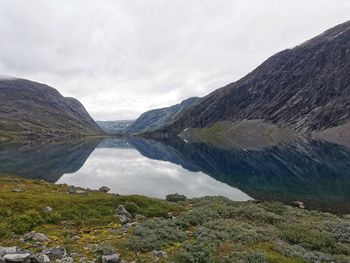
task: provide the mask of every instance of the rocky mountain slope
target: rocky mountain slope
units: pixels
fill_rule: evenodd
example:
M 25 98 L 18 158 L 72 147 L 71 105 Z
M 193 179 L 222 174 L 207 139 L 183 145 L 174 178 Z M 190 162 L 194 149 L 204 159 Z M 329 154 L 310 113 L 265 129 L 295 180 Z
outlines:
M 126 133 L 127 130 L 130 125 L 134 123 L 135 120 L 118 120 L 116 121 L 97 121 L 96 123 L 99 125 L 102 130 L 108 133 Z
M 195 97 L 187 99 L 178 104 L 169 107 L 158 109 L 151 110 L 144 113 L 133 123 L 126 129 L 127 132 L 134 133 L 149 131 L 154 130 L 159 128 L 167 123 L 171 122 L 179 114 L 194 104 L 199 98 Z
M 207 127 L 221 121 L 261 120 L 282 127 L 287 127 L 301 134 L 312 134 L 338 126 L 350 123 L 350 20 L 335 27 L 312 39 L 292 49 L 288 49 L 278 53 L 268 59 L 253 71 L 241 79 L 215 91 L 203 98 L 187 110 L 183 111 L 175 120 L 161 128 L 163 132 L 178 133 L 188 127 Z M 350 131 L 348 128 L 343 134 L 350 135 Z
M 56 137 L 91 135 L 102 133 L 102 131 L 78 100 L 64 97 L 55 89 L 46 85 L 27 80 L 14 78 L 10 79 L 0 79 L 0 138 L 23 137 L 45 137 L 49 136 Z

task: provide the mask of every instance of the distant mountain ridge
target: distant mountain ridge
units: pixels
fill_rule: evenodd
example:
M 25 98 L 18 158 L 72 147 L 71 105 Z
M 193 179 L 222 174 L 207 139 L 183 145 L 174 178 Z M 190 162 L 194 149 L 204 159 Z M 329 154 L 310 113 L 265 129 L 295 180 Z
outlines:
M 136 121 L 134 120 L 119 120 L 115 121 L 96 121 L 96 122 L 100 127 L 105 132 L 113 134 L 114 133 L 118 134 L 119 133 L 126 133 L 127 130 L 130 125 Z
M 44 137 L 56 137 L 79 136 L 102 134 L 102 131 L 85 109 L 83 105 L 76 99 L 63 97 L 58 91 L 51 87 L 43 84 L 23 79 L 12 78 L 10 79 L 0 79 L 0 139 L 16 137 L 27 137 L 31 138 Z
M 263 120 L 265 122 L 281 127 L 287 127 L 300 134 L 314 134 L 331 128 L 350 123 L 350 20 L 335 27 L 308 41 L 292 49 L 288 49 L 278 53 L 268 59 L 246 76 L 239 80 L 215 91 L 197 101 L 195 105 L 183 111 L 160 129 L 160 131 L 170 133 L 180 133 L 184 129 L 190 127 L 200 128 L 209 127 L 218 122 L 225 121 Z M 342 134 L 350 137 L 350 129 L 342 129 Z
M 197 97 L 192 97 L 185 100 L 178 104 L 163 108 L 155 109 L 145 112 L 139 116 L 136 120 L 132 121 L 99 121 L 97 122 L 104 131 L 110 133 L 123 133 L 134 134 L 153 131 L 172 121 L 178 114 L 187 109 L 200 99 Z
M 144 113 L 133 123 L 126 130 L 131 133 L 138 133 L 147 131 L 151 131 L 157 129 L 161 127 L 175 118 L 179 114 L 194 104 L 199 98 L 197 97 L 192 97 L 185 100 L 178 104 L 168 107 L 157 109 L 151 110 Z

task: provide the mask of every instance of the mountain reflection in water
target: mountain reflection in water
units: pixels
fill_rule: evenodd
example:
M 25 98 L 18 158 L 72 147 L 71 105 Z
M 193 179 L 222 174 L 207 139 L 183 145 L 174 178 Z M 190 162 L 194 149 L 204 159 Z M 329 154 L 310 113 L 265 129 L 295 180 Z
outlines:
M 103 185 L 109 186 L 113 192 L 124 194 L 140 194 L 164 198 L 166 194 L 177 192 L 193 197 L 208 195 L 223 195 L 235 200 L 247 200 L 251 198 L 262 200 L 273 200 L 289 203 L 298 200 L 304 202 L 308 208 L 341 213 L 350 213 L 350 148 L 323 141 L 302 139 L 278 145 L 257 149 L 225 148 L 203 143 L 187 143 L 181 140 L 154 141 L 135 137 L 123 139 L 108 138 L 103 140 L 92 140 L 45 143 L 36 142 L 6 145 L 0 145 L 0 172 L 16 174 L 28 178 L 42 179 L 52 182 L 71 184 L 84 187 L 97 188 Z

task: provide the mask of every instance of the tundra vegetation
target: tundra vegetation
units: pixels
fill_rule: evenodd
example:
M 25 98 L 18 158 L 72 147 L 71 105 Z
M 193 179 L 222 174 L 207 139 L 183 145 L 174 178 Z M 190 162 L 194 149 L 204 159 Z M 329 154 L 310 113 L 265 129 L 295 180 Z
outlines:
M 56 185 L 42 181 L 28 180 L 9 175 L 0 176 L 0 247 L 17 246 L 32 253 L 38 253 L 46 248 L 62 247 L 77 261 L 100 260 L 107 250 L 116 253 L 126 262 L 245 262 L 249 263 L 262 262 L 350 262 L 350 220 L 345 216 L 306 210 L 281 204 L 276 202 L 235 202 L 223 197 L 206 197 L 190 199 L 178 198 L 173 202 L 140 196 L 124 196 L 86 189 L 73 188 L 67 185 Z M 37 233 L 43 233 L 48 239 L 43 241 L 23 241 L 23 235 L 33 230 Z M 117 212 L 122 210 L 123 216 L 128 214 L 127 223 L 121 224 L 121 214 Z

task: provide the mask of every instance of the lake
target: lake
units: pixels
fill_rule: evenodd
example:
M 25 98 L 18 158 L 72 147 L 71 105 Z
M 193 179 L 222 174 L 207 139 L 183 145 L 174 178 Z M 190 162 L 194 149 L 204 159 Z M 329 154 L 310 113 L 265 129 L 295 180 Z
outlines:
M 134 194 L 163 198 L 170 193 L 179 193 L 191 197 L 223 195 L 233 200 L 244 201 L 251 199 L 280 201 L 289 204 L 295 201 L 303 201 L 307 208 L 338 213 L 350 213 L 350 148 L 326 141 L 302 139 L 274 144 L 265 143 L 260 146 L 256 142 L 247 146 L 240 144 L 229 145 L 225 144 L 195 142 L 191 143 L 181 139 L 161 141 L 149 140 L 136 137 L 62 141 L 35 141 L 7 144 L 0 144 L 0 173 L 5 174 L 11 173 L 22 177 L 45 180 L 59 184 L 68 184 L 93 189 L 103 186 L 111 187 L 111 192 L 125 195 Z

